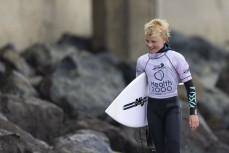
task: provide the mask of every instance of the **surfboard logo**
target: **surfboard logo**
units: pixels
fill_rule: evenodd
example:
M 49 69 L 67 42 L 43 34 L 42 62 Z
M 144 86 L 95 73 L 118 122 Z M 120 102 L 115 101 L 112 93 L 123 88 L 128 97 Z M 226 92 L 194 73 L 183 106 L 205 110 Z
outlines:
M 139 105 L 143 106 L 145 103 L 146 101 L 147 103 L 148 99 L 147 97 L 142 98 L 144 97 L 139 97 L 141 98 L 138 98 L 133 102 L 127 104 L 123 106 L 123 110 L 125 110 L 129 109 L 133 107 L 135 107 Z

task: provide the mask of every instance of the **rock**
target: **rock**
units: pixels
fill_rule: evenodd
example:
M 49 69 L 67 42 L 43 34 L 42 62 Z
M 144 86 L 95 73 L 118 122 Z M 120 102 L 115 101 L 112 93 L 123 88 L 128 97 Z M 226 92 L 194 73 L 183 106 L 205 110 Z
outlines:
M 0 152 L 9 153 L 10 153 L 27 152 L 32 153 L 32 149 L 28 148 L 25 147 L 22 143 L 22 141 L 19 134 L 8 132 L 10 131 L 7 131 L 0 129 Z
M 1 86 L 1 92 L 5 94 L 13 94 L 18 95 L 33 96 L 37 97 L 39 96 L 37 92 L 32 85 L 28 79 L 23 75 L 17 71 L 13 70 L 7 74 L 7 73 L 2 74 L 2 77 L 0 78 Z
M 229 146 L 229 131 L 227 130 L 219 130 L 221 131 L 217 131 L 215 132 L 220 141 Z
M 226 145 L 218 141 L 219 142 L 214 142 L 214 143 L 210 145 L 205 149 L 207 153 L 217 153 L 215 152 L 220 153 L 228 153 L 229 151 L 229 147 Z
M 119 59 L 119 58 L 111 53 L 103 52 L 98 54 L 97 55 L 97 56 L 101 62 L 105 63 L 106 64 L 110 64 L 108 65 L 114 66 L 119 69 L 122 73 L 122 75 L 125 81 L 126 85 L 130 83 L 134 78 L 135 80 L 136 74 L 135 70 L 136 64 L 135 62 L 133 63 Z
M 91 38 L 82 37 L 70 34 L 71 33 L 64 33 L 61 38 L 57 41 L 57 44 L 63 46 L 63 45 L 66 46 L 66 45 L 68 46 L 72 46 L 81 50 L 86 50 L 91 51 L 92 49 L 92 42 Z
M 112 153 L 112 151 L 110 148 L 103 140 L 104 139 L 99 136 L 94 134 L 90 131 L 89 132 L 86 131 L 82 132 L 81 132 L 67 136 L 62 137 L 58 138 L 57 142 L 54 146 L 54 149 L 48 153 L 67 153 L 71 152 L 84 153 Z
M 119 124 L 114 125 L 107 122 L 107 119 L 103 118 L 99 119 L 84 113 L 79 113 L 77 119 L 72 119 L 68 120 L 65 124 L 65 131 L 78 132 L 82 129 L 88 129 L 102 133 L 106 135 L 105 141 L 103 137 L 103 140 L 107 143 L 108 143 L 107 138 L 110 138 L 109 139 L 109 143 L 112 150 L 120 152 L 124 152 L 139 153 L 139 152 L 142 148 L 141 149 L 141 144 L 136 143 L 134 136 L 135 129 L 131 128 L 125 127 Z M 69 132 L 64 132 L 67 133 Z
M 0 94 L 0 144 L 4 144 L 6 152 L 15 152 L 15 150 L 22 152 L 46 153 L 91 152 L 113 152 L 113 151 L 137 153 L 142 149 L 141 144 L 136 142 L 137 137 L 135 129 L 125 127 L 116 122 L 105 114 L 104 111 L 113 100 L 135 76 L 135 64 L 130 64 L 108 53 L 92 54 L 88 51 L 84 51 L 85 47 L 80 48 L 80 45 L 74 44 L 76 39 L 67 37 L 59 41 L 59 45 L 40 44 L 36 44 L 30 47 L 23 53 L 19 55 L 10 49 L 6 50 L 0 54 L 5 56 L 0 58 L 0 86 L 3 93 L 9 93 L 15 95 L 4 95 Z M 183 121 L 182 152 L 194 153 L 224 153 L 229 152 L 228 148 L 227 137 L 229 122 L 228 116 L 229 112 L 228 101 L 229 97 L 220 90 L 227 90 L 225 86 L 219 90 L 215 88 L 216 81 L 219 75 L 223 77 L 223 73 L 228 73 L 226 69 L 222 71 L 222 67 L 226 65 L 227 53 L 222 49 L 213 46 L 203 39 L 196 37 L 189 38 L 176 33 L 172 33 L 173 38 L 170 42 L 173 49 L 183 54 L 189 63 L 193 76 L 193 80 L 197 89 L 197 93 L 200 122 L 200 126 L 198 130 L 194 132 L 190 130 L 188 122 L 189 109 L 184 88 L 179 94 L 182 101 Z M 22 57 L 34 68 L 35 73 L 32 77 L 25 75 L 27 72 L 21 69 L 21 63 L 18 67 L 11 56 L 16 57 L 15 60 Z M 140 132 L 143 140 L 146 140 L 144 127 Z M 221 81 L 226 85 L 227 79 L 227 75 Z M 53 150 L 47 143 L 53 145 Z M 40 95 L 44 100 L 38 99 Z
M 132 65 L 126 62 L 123 61 L 119 63 L 118 62 L 117 66 L 122 73 L 123 75 L 123 77 L 125 81 L 126 85 L 127 85 L 136 78 L 136 73 L 135 66 L 133 69 Z
M 91 115 L 98 115 L 104 112 L 105 109 L 121 91 L 124 87 L 124 82 L 121 73 L 116 68 L 99 61 L 95 56 L 87 52 L 82 52 L 81 54 L 67 57 L 62 60 L 57 66 L 56 70 L 48 76 L 44 78 L 40 85 L 39 90 L 43 97 L 47 99 L 61 107 L 67 115 L 76 116 L 78 111 L 86 112 Z
M 198 103 L 198 107 L 200 112 L 203 116 L 210 127 L 215 131 L 224 129 L 228 129 L 229 125 L 229 119 L 226 117 L 224 117 L 229 115 L 229 100 L 228 102 L 229 96 L 224 93 L 220 90 L 216 88 L 204 88 L 203 101 L 201 101 Z
M 24 59 L 23 56 L 22 58 L 19 52 L 18 53 L 14 46 L 9 44 L 10 45 L 7 45 L 1 49 L 0 50 L 0 59 L 4 61 L 4 63 L 8 66 L 6 67 L 12 70 L 16 70 L 23 74 L 24 76 L 29 77 L 33 76 L 34 75 L 34 71 L 33 70 L 30 66 Z
M 109 146 L 110 144 L 108 137 L 103 133 L 101 132 L 91 130 L 87 129 L 83 129 L 78 131 L 77 130 L 77 134 L 93 134 L 100 138 L 103 142 Z
M 52 71 L 55 69 L 56 64 L 60 61 L 65 57 L 67 56 L 71 56 L 73 54 L 77 54 L 78 50 L 77 50 L 74 48 L 65 46 L 61 47 L 55 46 L 57 45 L 45 44 L 35 44 L 25 50 L 22 54 L 22 55 L 28 63 L 32 65 L 36 70 L 38 74 L 46 75 L 53 72 Z
M 62 126 L 64 115 L 62 110 L 53 104 L 49 102 L 45 101 L 32 97 L 20 96 L 0 95 L 0 112 L 4 112 L 3 113 L 10 121 L 19 126 L 19 127 L 33 135 L 35 137 L 44 141 L 49 142 L 55 137 L 58 136 L 60 129 Z
M 228 84 L 229 76 L 229 63 L 228 61 L 227 66 L 224 67 L 220 74 L 218 79 L 216 83 L 216 87 L 223 91 L 224 92 L 229 95 L 229 87 L 228 89 L 229 83 Z
M 26 152 L 30 153 L 34 152 L 39 153 L 48 153 L 49 150 L 51 150 L 51 148 L 48 144 L 43 141 L 36 139 L 30 135 L 30 134 L 25 131 L 21 130 L 18 126 L 8 121 L 6 117 L 0 113 L 0 146 L 1 144 L 0 150 L 1 148 L 0 152 L 7 153 L 17 153 L 21 151 L 22 152 Z

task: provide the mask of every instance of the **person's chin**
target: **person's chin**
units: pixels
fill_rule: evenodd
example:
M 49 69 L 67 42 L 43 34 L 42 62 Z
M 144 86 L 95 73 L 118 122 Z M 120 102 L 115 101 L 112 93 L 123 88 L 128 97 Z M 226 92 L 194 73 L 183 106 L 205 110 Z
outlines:
M 159 51 L 152 49 L 154 50 L 148 50 L 150 51 L 148 52 L 153 54 L 158 52 Z

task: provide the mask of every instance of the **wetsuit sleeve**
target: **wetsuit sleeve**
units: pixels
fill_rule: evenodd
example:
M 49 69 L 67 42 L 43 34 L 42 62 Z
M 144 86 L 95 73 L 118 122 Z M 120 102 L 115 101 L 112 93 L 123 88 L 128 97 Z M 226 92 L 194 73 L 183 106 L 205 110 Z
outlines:
M 188 80 L 190 81 L 184 82 L 184 83 L 187 93 L 188 101 L 190 108 L 190 115 L 197 115 L 197 105 L 196 94 L 196 90 L 192 80 Z
M 140 59 L 137 60 L 136 69 L 136 77 L 140 75 L 140 74 L 144 72 L 144 68 L 143 67 Z

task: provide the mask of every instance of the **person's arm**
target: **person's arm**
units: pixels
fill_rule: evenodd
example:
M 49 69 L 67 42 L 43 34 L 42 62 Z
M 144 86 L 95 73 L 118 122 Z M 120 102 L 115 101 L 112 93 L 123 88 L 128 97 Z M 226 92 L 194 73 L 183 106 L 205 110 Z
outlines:
M 192 130 L 194 130 L 198 128 L 199 124 L 199 119 L 197 113 L 197 105 L 196 94 L 196 90 L 194 85 L 192 79 L 186 82 L 184 82 L 184 83 L 187 93 L 188 100 L 190 108 L 190 111 L 189 124 Z
M 187 92 L 188 101 L 190 108 L 190 115 L 197 115 L 197 105 L 196 94 L 196 90 L 194 85 L 192 79 L 186 82 L 184 82 L 185 87 Z
M 136 76 L 137 78 L 140 74 L 144 72 L 144 70 L 140 61 L 140 59 L 137 60 L 136 69 Z

